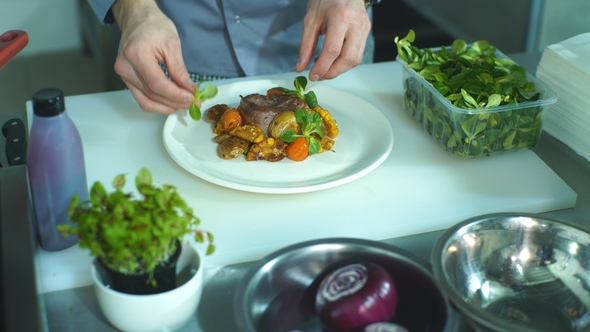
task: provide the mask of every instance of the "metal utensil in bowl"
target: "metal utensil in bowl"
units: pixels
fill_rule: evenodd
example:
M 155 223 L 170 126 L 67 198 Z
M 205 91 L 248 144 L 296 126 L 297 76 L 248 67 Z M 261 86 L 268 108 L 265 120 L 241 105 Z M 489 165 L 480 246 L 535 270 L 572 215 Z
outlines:
M 332 238 L 315 240 L 292 245 L 269 255 L 252 266 L 238 285 L 234 305 L 236 320 L 241 329 L 248 332 L 285 331 L 324 331 L 315 310 L 315 298 L 320 282 L 333 268 L 356 262 L 369 260 L 380 265 L 388 271 L 395 283 L 398 291 L 398 308 L 393 320 L 411 331 L 456 331 L 458 327 L 458 316 L 435 282 L 429 270 L 425 267 L 427 263 L 400 249 L 380 242 L 345 238 Z
M 466 220 L 447 230 L 438 240 L 432 250 L 431 261 L 435 278 L 448 297 L 470 320 L 475 329 L 481 331 L 590 331 L 590 232 L 579 225 L 562 220 L 527 214 L 504 213 L 480 216 Z

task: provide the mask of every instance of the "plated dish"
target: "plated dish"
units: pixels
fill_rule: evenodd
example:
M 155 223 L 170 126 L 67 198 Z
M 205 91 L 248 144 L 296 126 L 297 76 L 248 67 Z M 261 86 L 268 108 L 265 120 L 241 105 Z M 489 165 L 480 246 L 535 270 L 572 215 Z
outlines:
M 387 158 L 393 146 L 393 132 L 385 116 L 375 107 L 363 99 L 336 89 L 317 84 L 312 84 L 307 88 L 314 91 L 323 107 L 329 110 L 338 121 L 340 132 L 337 145 L 333 153 L 329 151 L 303 162 L 285 161 L 278 163 L 256 162 L 248 162 L 241 158 L 230 160 L 223 160 L 218 157 L 216 151 L 217 145 L 214 141 L 210 123 L 204 120 L 194 121 L 185 110 L 169 116 L 164 124 L 163 135 L 164 146 L 174 161 L 189 172 L 202 179 L 221 186 L 238 190 L 261 193 L 284 194 L 301 193 L 322 190 L 345 184 L 371 172 Z M 238 106 L 240 95 L 247 95 L 255 92 L 264 93 L 267 89 L 277 86 L 289 86 L 292 82 L 280 80 L 259 80 L 226 84 L 218 86 L 219 91 L 216 97 L 203 103 L 202 111 L 216 104 L 225 103 L 231 106 Z

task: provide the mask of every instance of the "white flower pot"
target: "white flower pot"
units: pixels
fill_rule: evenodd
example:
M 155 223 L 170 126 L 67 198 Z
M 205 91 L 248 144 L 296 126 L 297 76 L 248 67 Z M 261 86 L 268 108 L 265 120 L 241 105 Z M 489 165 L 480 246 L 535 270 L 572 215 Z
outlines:
M 183 244 L 182 251 L 177 264 L 177 288 L 163 293 L 148 295 L 135 295 L 118 292 L 111 289 L 102 282 L 105 278 L 96 267 L 96 263 L 92 265 L 91 270 L 95 293 L 100 307 L 107 320 L 114 326 L 123 331 L 135 332 L 172 331 L 182 327 L 195 314 L 202 294 L 203 282 L 203 265 L 199 254 L 193 244 L 187 242 Z

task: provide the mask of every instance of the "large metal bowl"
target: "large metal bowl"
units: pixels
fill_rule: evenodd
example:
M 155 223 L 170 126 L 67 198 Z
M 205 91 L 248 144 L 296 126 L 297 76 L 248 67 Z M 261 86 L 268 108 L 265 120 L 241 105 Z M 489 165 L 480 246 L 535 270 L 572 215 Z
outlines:
M 579 225 L 556 219 L 551 219 L 529 214 L 517 214 L 507 213 L 481 216 L 464 221 L 446 231 L 439 239 L 433 249 L 431 258 L 433 270 L 436 280 L 450 299 L 471 321 L 474 328 L 480 331 L 590 331 L 590 233 Z
M 270 255 L 255 264 L 247 273 L 238 285 L 235 300 L 235 312 L 238 326 L 246 332 L 325 331 L 315 312 L 315 296 L 320 282 L 333 268 L 353 262 L 370 260 L 387 269 L 396 284 L 398 292 L 398 309 L 393 321 L 413 331 L 456 331 L 458 323 L 457 314 L 435 282 L 429 270 L 416 258 L 410 254 L 395 247 L 383 243 L 356 239 L 335 238 L 316 240 L 289 246 Z

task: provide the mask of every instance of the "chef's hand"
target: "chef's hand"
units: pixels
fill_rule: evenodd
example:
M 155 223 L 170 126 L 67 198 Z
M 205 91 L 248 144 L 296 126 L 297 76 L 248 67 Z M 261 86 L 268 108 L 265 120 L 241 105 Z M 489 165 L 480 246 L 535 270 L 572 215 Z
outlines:
M 169 114 L 181 109 L 189 109 L 194 98 L 195 85 L 191 80 L 186 68 L 182 57 L 180 41 L 176 27 L 171 20 L 162 13 L 153 0 L 117 0 L 112 7 L 112 12 L 121 31 L 121 37 L 115 66 L 115 70 L 121 77 L 140 106 L 145 111 Z M 166 63 L 171 81 L 166 76 L 158 63 Z
M 345 72 L 355 67 L 361 63 L 367 38 L 371 28 L 371 23 L 364 4 L 364 0 L 310 0 L 307 7 L 307 11 L 304 21 L 304 28 L 300 48 L 299 61 L 296 67 L 297 72 L 303 71 L 312 60 L 319 36 L 325 35 L 324 44 L 320 54 L 310 71 L 309 78 L 313 81 L 327 79 L 332 79 Z

